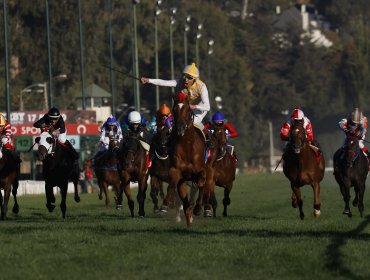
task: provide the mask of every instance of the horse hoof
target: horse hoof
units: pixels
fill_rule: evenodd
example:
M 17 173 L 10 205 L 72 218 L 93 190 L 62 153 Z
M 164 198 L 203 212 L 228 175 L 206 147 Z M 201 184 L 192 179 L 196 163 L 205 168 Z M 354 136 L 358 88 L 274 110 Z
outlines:
M 74 198 L 75 202 L 79 203 L 80 201 L 80 197 L 76 197 Z
M 204 211 L 204 217 L 213 217 L 213 213 L 212 210 L 208 209 Z
M 176 215 L 175 221 L 176 223 L 180 223 L 182 220 L 180 216 L 181 215 L 177 216 Z
M 192 211 L 190 207 L 187 209 L 186 209 L 185 213 L 187 225 L 187 227 L 191 227 L 190 226 L 193 220 L 192 215 Z
M 301 220 L 304 220 L 304 214 L 301 214 L 300 217 Z
M 359 206 L 358 205 L 358 202 L 357 201 L 353 201 L 352 205 L 355 207 Z
M 102 195 L 98 195 L 99 200 L 102 200 L 103 196 L 102 198 Z
M 297 208 L 298 206 L 297 201 L 292 201 L 292 204 L 291 204 L 293 208 Z
M 160 209 L 161 212 L 166 213 L 168 212 L 169 207 L 165 205 L 162 205 Z
M 154 213 L 156 214 L 160 212 L 160 209 L 158 207 L 154 207 L 153 210 Z
M 315 217 L 319 217 L 321 215 L 321 211 L 320 210 L 314 209 L 314 213 L 313 213 Z
M 202 211 L 201 206 L 200 205 L 196 205 L 193 212 L 195 216 L 200 216 L 200 215 Z
M 116 207 L 117 210 L 121 210 L 122 209 L 122 205 L 121 204 L 117 204 Z
M 46 206 L 48 210 L 50 213 L 53 212 L 54 208 L 55 210 L 55 205 L 49 204 L 50 205 L 47 204 Z
M 18 214 L 19 212 L 19 206 L 17 205 L 15 205 L 12 210 L 14 214 Z
M 146 216 L 142 215 L 137 216 L 141 219 L 142 219 Z
M 344 209 L 342 213 L 344 215 L 348 215 L 348 216 L 351 214 L 350 210 Z

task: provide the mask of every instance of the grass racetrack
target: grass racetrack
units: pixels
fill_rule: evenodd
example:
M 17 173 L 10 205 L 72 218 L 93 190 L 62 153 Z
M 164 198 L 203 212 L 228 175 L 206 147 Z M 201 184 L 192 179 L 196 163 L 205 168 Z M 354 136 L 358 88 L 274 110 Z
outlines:
M 73 195 L 69 194 L 67 201 L 67 218 L 63 222 L 59 206 L 61 197 L 57 196 L 56 208 L 53 213 L 48 213 L 44 196 L 19 196 L 20 212 L 17 217 L 11 211 L 14 199 L 10 200 L 8 220 L 0 222 L 1 265 L 0 274 L 2 279 L 275 279 L 370 279 L 370 209 L 369 190 L 365 195 L 365 207 L 364 218 L 360 218 L 358 210 L 351 207 L 353 218 L 342 215 L 344 204 L 338 187 L 331 173 L 327 173 L 321 185 L 321 217 L 313 218 L 313 194 L 310 185 L 302 188 L 305 219 L 300 221 L 298 210 L 291 207 L 289 181 L 281 174 L 238 175 L 231 196 L 228 218 L 222 217 L 222 189 L 216 188 L 219 205 L 218 217 L 206 219 L 202 217 L 196 218 L 191 228 L 187 230 L 185 221 L 179 224 L 174 222 L 175 214 L 173 210 L 166 214 L 154 214 L 148 189 L 146 203 L 146 219 L 130 218 L 126 200 L 122 211 L 105 208 L 104 201 L 98 200 L 97 193 L 82 195 L 80 204 L 74 202 Z M 135 216 L 138 208 L 135 200 Z M 352 198 L 355 192 L 351 189 Z

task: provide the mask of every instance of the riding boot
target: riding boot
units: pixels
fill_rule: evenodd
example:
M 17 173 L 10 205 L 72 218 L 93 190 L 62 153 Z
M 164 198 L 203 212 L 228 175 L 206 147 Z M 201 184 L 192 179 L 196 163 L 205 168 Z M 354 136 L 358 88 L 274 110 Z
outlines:
M 151 161 L 150 156 L 148 152 L 146 154 L 146 164 L 148 169 L 150 169 L 152 165 L 152 159 Z
M 370 163 L 370 153 L 367 149 L 365 152 L 367 157 L 367 159 Z
M 68 147 L 69 148 L 71 153 L 73 157 L 73 159 L 77 160 L 79 159 L 79 155 L 78 152 L 77 152 L 69 141 L 70 140 L 66 140 L 65 143 Z

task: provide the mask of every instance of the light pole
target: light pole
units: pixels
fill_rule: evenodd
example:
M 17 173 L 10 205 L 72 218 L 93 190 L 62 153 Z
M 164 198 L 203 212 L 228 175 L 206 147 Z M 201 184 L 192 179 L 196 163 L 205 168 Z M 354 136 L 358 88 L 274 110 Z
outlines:
M 196 64 L 198 69 L 200 69 L 199 56 L 199 41 L 202 36 L 201 31 L 203 27 L 203 25 L 202 24 L 198 24 L 197 30 L 198 29 L 196 37 Z
M 111 86 L 112 102 L 111 106 L 112 114 L 114 117 L 116 112 L 115 99 L 115 80 L 113 68 L 113 49 L 112 30 L 112 0 L 109 0 L 109 43 L 110 61 L 110 65 L 111 69 L 110 74 Z
M 10 84 L 9 71 L 8 50 L 8 35 L 7 37 L 8 29 L 8 22 L 7 17 L 8 13 L 7 8 L 7 1 L 3 0 L 3 11 L 4 31 L 4 51 L 5 59 L 4 57 L 5 65 L 5 81 L 6 87 L 5 85 L 6 97 L 6 105 L 7 115 L 9 119 L 10 117 L 10 110 L 11 112 L 10 105 Z
M 171 14 L 170 21 L 170 51 L 171 69 L 171 80 L 174 80 L 174 66 L 173 49 L 173 30 L 172 26 L 174 25 L 176 21 L 174 16 L 175 16 L 177 9 L 175 8 L 171 8 L 170 13 Z M 174 89 L 175 88 L 171 87 L 171 93 L 174 94 Z
M 158 0 L 156 1 L 155 20 L 155 26 L 154 24 L 155 30 L 155 76 L 157 80 L 159 77 L 159 71 L 158 52 L 158 20 L 157 18 L 160 14 L 161 13 L 160 6 L 162 2 L 162 0 Z M 160 108 L 159 107 L 159 86 L 156 86 L 156 109 Z
M 213 49 L 214 41 L 215 40 L 211 39 L 208 42 L 208 46 L 209 46 L 208 50 L 207 69 L 208 86 L 209 96 L 210 100 L 213 100 L 213 94 L 211 86 L 211 61 L 210 63 L 211 58 L 210 58 L 213 53 Z M 210 106 L 210 114 L 212 117 L 212 106 Z
M 190 25 L 189 24 L 191 20 L 191 16 L 189 14 L 186 18 L 186 20 L 184 26 L 184 59 L 185 65 L 188 65 L 188 57 L 187 40 L 187 33 L 190 29 Z
M 50 37 L 49 17 L 49 7 L 48 0 L 45 0 L 45 8 L 46 20 L 47 36 L 48 56 L 48 67 L 49 75 L 48 77 L 49 85 L 47 98 L 49 106 L 52 107 L 52 69 L 51 56 Z
M 82 24 L 81 11 L 81 7 L 80 0 L 78 0 L 78 8 L 79 22 L 79 26 L 80 46 L 80 59 L 81 77 L 82 97 L 82 109 L 85 110 L 86 108 L 85 88 L 84 66 L 84 61 L 83 42 L 83 37 Z
M 139 77 L 138 58 L 137 37 L 137 33 L 136 12 L 136 5 L 139 4 L 140 0 L 133 0 L 132 3 L 132 19 L 131 23 L 132 29 L 131 35 L 132 33 L 132 50 L 133 70 L 133 74 L 135 77 Z M 137 111 L 140 111 L 140 101 L 139 84 L 139 80 L 133 79 L 134 91 L 134 99 L 135 107 Z
M 48 103 L 48 82 L 46 81 L 42 83 L 35 83 L 30 85 L 26 87 L 20 91 L 20 111 L 24 111 L 23 93 L 29 93 L 33 91 L 32 89 L 35 88 L 39 88 L 35 90 L 35 92 L 42 93 L 43 93 L 44 99 L 44 110 L 47 110 L 53 106 Z M 65 74 L 61 74 L 53 77 L 52 76 L 52 80 L 63 80 L 67 79 L 67 75 Z

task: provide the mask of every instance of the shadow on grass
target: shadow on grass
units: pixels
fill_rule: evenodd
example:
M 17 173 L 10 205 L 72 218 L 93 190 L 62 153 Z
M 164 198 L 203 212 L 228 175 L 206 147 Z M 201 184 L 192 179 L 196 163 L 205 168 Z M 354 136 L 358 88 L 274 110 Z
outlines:
M 350 231 L 342 233 L 337 233 L 332 239 L 332 243 L 327 247 L 326 252 L 326 260 L 325 268 L 335 275 L 339 275 L 347 279 L 370 279 L 370 274 L 366 276 L 357 276 L 351 268 L 346 266 L 347 262 L 346 259 L 349 256 L 345 256 L 342 251 L 343 248 L 346 244 L 348 239 L 354 240 L 359 239 L 365 240 L 369 240 L 369 234 L 360 233 L 370 224 L 370 214 L 364 218 L 364 219 L 356 228 Z

